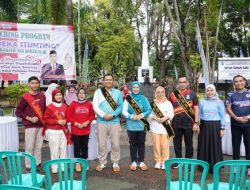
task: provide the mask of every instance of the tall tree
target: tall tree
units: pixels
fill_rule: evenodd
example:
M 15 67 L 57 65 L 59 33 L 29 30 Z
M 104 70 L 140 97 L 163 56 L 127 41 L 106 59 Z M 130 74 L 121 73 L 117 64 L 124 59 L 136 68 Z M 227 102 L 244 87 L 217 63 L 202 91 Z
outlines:
M 56 24 L 61 25 L 66 24 L 66 14 L 67 16 L 66 12 L 67 2 L 66 0 L 50 0 L 49 3 L 49 15 L 50 23 L 52 24 Z

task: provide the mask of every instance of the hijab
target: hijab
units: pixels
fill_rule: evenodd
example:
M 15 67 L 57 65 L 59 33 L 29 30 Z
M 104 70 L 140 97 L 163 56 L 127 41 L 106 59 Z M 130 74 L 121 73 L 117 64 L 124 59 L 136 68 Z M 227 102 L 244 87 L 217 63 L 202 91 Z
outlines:
M 216 90 L 215 86 L 212 84 L 210 84 L 206 86 L 206 91 L 205 98 L 208 100 L 220 100 L 220 99 Z M 213 97 L 209 97 L 207 96 L 207 92 L 208 88 L 210 88 L 214 90 L 214 96 Z
M 164 87 L 160 86 L 158 86 L 155 91 L 155 97 L 154 102 L 157 103 L 163 103 L 167 101 L 167 99 L 165 95 L 165 91 Z M 159 96 L 157 92 L 160 90 L 163 90 L 164 92 L 164 96 L 162 97 Z
M 56 89 L 52 91 L 52 102 L 56 107 L 60 107 L 62 105 L 62 101 L 58 101 L 55 99 L 55 95 L 59 93 L 61 93 L 62 94 L 60 89 L 56 88 Z
M 141 93 L 141 86 L 140 82 L 136 81 L 134 81 L 133 83 L 132 81 L 131 88 L 131 95 L 135 101 L 137 101 L 141 99 L 143 99 L 143 95 Z M 133 89 L 133 87 L 136 85 L 138 85 L 140 90 L 139 91 L 137 94 L 134 94 Z
M 123 87 L 122 93 L 123 95 L 124 100 L 128 94 L 130 94 L 129 88 L 127 84 L 124 84 Z
M 87 95 L 86 91 L 83 87 L 79 87 L 81 88 L 78 88 L 77 93 L 77 102 L 81 103 L 85 103 L 87 100 Z M 81 90 L 83 90 L 85 93 L 85 99 L 84 100 L 80 100 L 78 97 L 78 95 Z
M 68 87 L 68 91 L 64 98 L 65 101 L 67 105 L 70 105 L 72 101 L 79 99 L 77 97 L 75 85 L 73 84 L 72 84 Z M 75 89 L 75 92 L 70 92 L 70 89 L 73 88 Z
M 48 88 L 45 93 L 46 101 L 46 106 L 50 104 L 51 102 L 52 104 L 52 91 L 56 89 L 58 86 L 56 83 L 51 83 L 48 87 Z

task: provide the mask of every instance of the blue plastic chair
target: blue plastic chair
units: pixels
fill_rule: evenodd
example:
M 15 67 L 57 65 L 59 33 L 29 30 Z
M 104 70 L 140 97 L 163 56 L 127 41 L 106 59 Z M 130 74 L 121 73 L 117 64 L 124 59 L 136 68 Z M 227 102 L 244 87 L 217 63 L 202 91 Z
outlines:
M 1 164 L 3 170 L 2 183 L 4 183 L 12 185 L 21 185 L 31 187 L 31 186 L 36 187 L 41 187 L 41 186 L 45 181 L 45 176 L 37 173 L 36 170 L 36 163 L 35 158 L 31 155 L 26 153 L 20 152 L 2 151 L 4 152 L 0 152 L 0 166 Z M 26 158 L 30 160 L 31 168 L 31 172 L 29 173 L 23 173 L 22 168 L 22 161 Z
M 12 185 L 4 184 L 0 184 L 0 190 L 45 190 L 37 187 L 30 187 L 18 185 Z
M 183 158 L 172 158 L 165 161 L 166 181 L 167 186 L 166 189 L 171 190 L 203 190 L 205 186 L 205 182 L 209 167 L 209 163 L 199 160 Z M 171 168 L 172 164 L 178 164 L 178 169 L 176 169 L 178 172 L 177 181 L 172 181 L 171 172 Z M 200 182 L 199 184 L 194 182 L 195 172 L 196 166 L 200 167 L 202 171 Z
M 246 176 L 247 166 L 249 166 L 250 168 L 250 161 L 248 160 L 226 160 L 228 161 L 223 161 L 218 163 L 214 166 L 213 173 L 214 173 L 213 178 L 213 183 L 209 184 L 207 184 L 207 189 L 210 190 L 240 190 L 247 189 L 247 187 L 250 187 L 249 181 L 249 177 Z M 226 168 L 229 168 L 229 173 L 228 180 L 224 182 L 221 182 L 220 179 L 220 170 L 223 166 L 225 171 Z M 248 178 L 248 183 L 247 181 Z
M 86 190 L 86 176 L 88 165 L 88 161 L 84 159 L 57 159 L 55 160 L 51 160 L 44 163 L 43 162 L 43 166 L 47 179 L 47 188 L 45 189 L 52 190 Z M 57 165 L 58 169 L 58 174 L 57 172 L 58 178 L 58 182 L 52 184 L 52 177 L 50 171 L 51 165 Z M 80 164 L 82 168 L 81 176 L 81 180 L 75 180 L 74 177 L 74 170 L 76 162 Z M 61 167 L 63 167 L 64 171 L 63 172 Z

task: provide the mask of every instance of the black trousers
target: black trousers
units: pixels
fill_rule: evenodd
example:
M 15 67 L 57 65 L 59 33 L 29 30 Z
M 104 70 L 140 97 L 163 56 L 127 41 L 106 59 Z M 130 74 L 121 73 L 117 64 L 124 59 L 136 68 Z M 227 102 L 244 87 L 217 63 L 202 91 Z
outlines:
M 182 158 L 182 141 L 184 135 L 184 140 L 186 149 L 185 154 L 185 158 L 192 158 L 193 156 L 193 133 L 192 128 L 178 128 L 174 127 L 175 136 L 173 140 L 174 144 L 175 153 L 177 158 Z
M 246 160 L 250 160 L 250 127 L 246 127 L 234 126 L 232 124 L 231 128 L 232 138 L 233 158 L 235 160 L 241 159 L 240 158 L 240 148 L 242 137 L 243 134 L 243 140 L 245 147 L 246 156 Z
M 146 135 L 145 131 L 130 131 L 128 130 L 127 132 L 128 134 L 130 146 L 130 150 L 131 162 L 144 162 L 145 150 L 145 143 Z
M 88 157 L 88 145 L 89 135 L 77 136 L 79 135 L 72 135 L 73 140 L 74 144 L 74 157 L 76 158 L 80 158 L 87 159 Z

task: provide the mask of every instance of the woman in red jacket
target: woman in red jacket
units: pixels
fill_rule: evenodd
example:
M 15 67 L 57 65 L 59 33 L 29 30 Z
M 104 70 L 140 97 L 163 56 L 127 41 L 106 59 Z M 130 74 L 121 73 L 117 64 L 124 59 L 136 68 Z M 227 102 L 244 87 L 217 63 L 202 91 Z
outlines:
M 46 129 L 45 133 L 49 143 L 50 151 L 51 155 L 51 159 L 66 158 L 67 156 L 67 139 L 71 140 L 70 139 L 70 137 L 68 138 L 65 137 L 71 134 L 69 133 L 68 133 L 66 116 L 67 108 L 66 104 L 62 103 L 63 97 L 61 91 L 58 89 L 56 89 L 52 91 L 52 103 L 47 106 L 44 116 L 44 120 L 46 124 Z M 58 169 L 57 165 L 52 165 L 52 173 L 57 173 Z M 62 170 L 64 169 L 62 165 Z
M 90 131 L 90 125 L 93 120 L 94 120 L 95 116 L 94 110 L 91 102 L 87 101 L 87 96 L 86 92 L 84 88 L 79 88 L 77 92 L 77 96 L 78 100 L 71 103 L 68 109 L 67 116 L 68 121 L 71 123 L 71 131 L 73 139 L 74 145 L 74 154 L 75 158 L 80 158 L 87 159 L 88 157 L 88 143 Z M 81 168 L 80 164 L 76 164 L 76 171 L 79 172 L 81 171 Z

